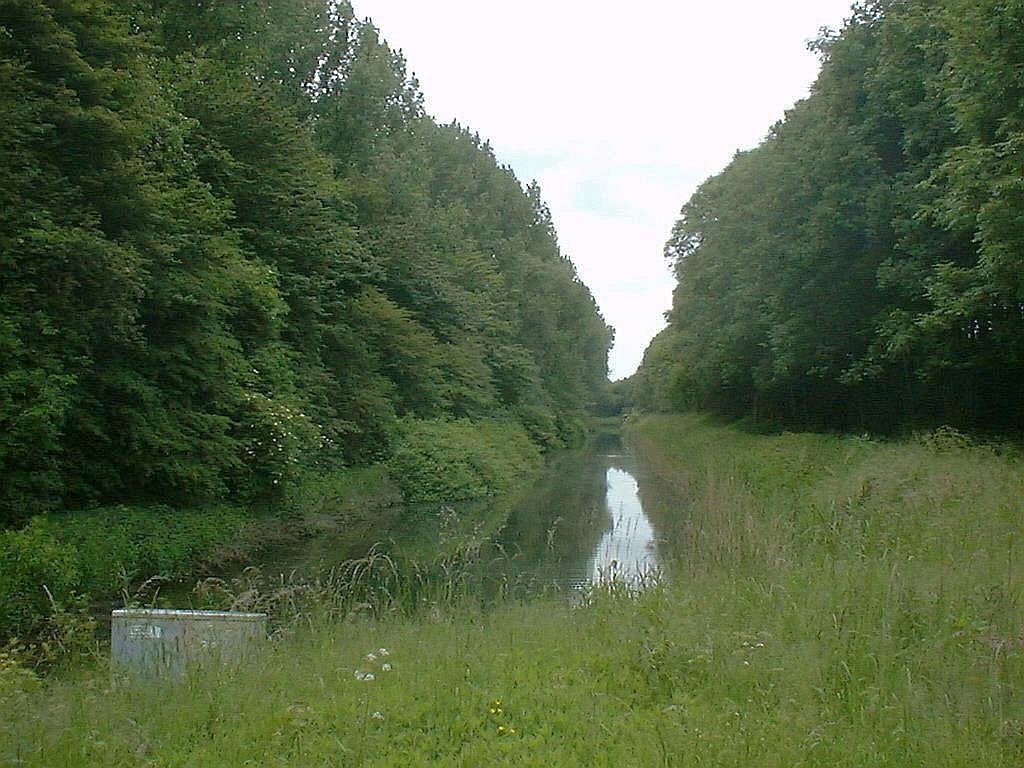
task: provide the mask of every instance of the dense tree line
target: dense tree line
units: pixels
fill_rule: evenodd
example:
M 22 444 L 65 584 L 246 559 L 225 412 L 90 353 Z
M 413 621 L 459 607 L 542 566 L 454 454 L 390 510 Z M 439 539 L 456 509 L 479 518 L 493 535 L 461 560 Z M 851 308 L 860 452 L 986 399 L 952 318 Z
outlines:
M 604 383 L 611 333 L 560 247 L 537 187 L 524 187 L 479 138 L 459 125 L 439 125 L 424 112 L 421 95 L 404 62 L 344 0 L 284 0 L 268 3 L 178 0 L 0 0 L 0 478 L 0 522 L 15 523 L 38 511 L 100 502 L 152 500 L 194 505 L 213 498 L 251 499 L 275 493 L 300 465 L 339 466 L 387 457 L 399 420 L 496 417 L 518 421 L 543 446 L 571 440 L 581 411 Z
M 823 63 L 810 97 L 794 106 L 756 149 L 738 154 L 724 171 L 704 183 L 684 207 L 666 248 L 678 280 L 667 329 L 652 343 L 634 384 L 638 398 L 649 407 L 701 407 L 728 414 L 755 415 L 832 428 L 881 427 L 904 423 L 948 423 L 971 428 L 1020 430 L 1024 419 L 1024 3 L 1004 0 L 884 0 L 859 5 L 841 32 L 826 34 L 815 44 Z

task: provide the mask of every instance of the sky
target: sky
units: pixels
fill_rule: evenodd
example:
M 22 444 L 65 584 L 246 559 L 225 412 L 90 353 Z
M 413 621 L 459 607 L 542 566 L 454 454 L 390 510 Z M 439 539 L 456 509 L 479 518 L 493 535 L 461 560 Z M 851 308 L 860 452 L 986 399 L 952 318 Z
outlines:
M 594 0 L 352 0 L 358 18 L 371 18 L 391 48 L 403 51 L 409 72 L 419 78 L 427 112 L 442 124 L 457 120 L 489 142 L 499 162 L 510 166 L 523 184 L 536 180 L 551 211 L 563 253 L 570 257 L 617 337 L 608 362 L 612 380 L 632 375 L 652 337 L 663 328 L 675 281 L 662 251 L 680 210 L 702 181 L 724 169 L 737 151 L 756 147 L 790 106 L 806 96 L 819 68 L 818 58 L 806 48 L 823 27 L 838 28 L 849 14 L 850 0 L 630 0 L 616 3 Z

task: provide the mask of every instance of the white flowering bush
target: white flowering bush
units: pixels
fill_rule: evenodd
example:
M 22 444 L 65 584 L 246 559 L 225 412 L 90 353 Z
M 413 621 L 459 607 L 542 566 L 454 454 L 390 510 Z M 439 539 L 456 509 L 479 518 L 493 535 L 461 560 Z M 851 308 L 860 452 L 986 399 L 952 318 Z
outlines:
M 246 408 L 241 427 L 244 442 L 247 468 L 256 488 L 263 491 L 279 489 L 296 475 L 303 463 L 310 460 L 324 445 L 324 438 L 320 428 L 297 403 L 290 403 L 280 398 L 273 398 L 258 392 L 247 392 L 244 399 Z

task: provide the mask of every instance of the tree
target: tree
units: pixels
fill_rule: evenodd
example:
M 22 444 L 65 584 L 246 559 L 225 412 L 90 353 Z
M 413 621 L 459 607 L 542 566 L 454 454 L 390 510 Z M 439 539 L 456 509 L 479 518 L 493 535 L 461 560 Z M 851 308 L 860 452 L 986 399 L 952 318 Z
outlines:
M 758 148 L 738 155 L 722 173 L 706 182 L 684 208 L 666 249 L 679 277 L 668 331 L 639 378 L 652 402 L 690 403 L 732 413 L 750 413 L 830 427 L 894 425 L 905 419 L 941 420 L 971 426 L 1019 425 L 1022 327 L 1020 200 L 1018 90 L 1020 14 L 996 3 L 949 2 L 874 2 L 859 7 L 846 28 L 817 42 L 824 63 L 810 98 L 792 108 Z
M 0 153 L 0 265 L 4 287 L 0 304 L 0 519 L 7 525 L 54 506 L 149 500 L 191 505 L 226 498 L 246 501 L 278 493 L 301 467 L 377 461 L 387 456 L 400 418 L 500 417 L 524 422 L 538 441 L 553 445 L 571 435 L 573 422 L 602 385 L 610 333 L 558 244 L 536 188 L 524 189 L 479 138 L 456 126 L 439 126 L 424 113 L 417 83 L 370 23 L 355 21 L 349 3 L 288 0 L 279 3 L 89 0 L 0 0 Z

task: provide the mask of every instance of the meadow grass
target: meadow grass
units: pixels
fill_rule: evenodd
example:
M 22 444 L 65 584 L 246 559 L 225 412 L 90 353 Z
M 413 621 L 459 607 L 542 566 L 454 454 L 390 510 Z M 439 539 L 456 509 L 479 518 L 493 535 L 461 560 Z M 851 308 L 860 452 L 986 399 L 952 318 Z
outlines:
M 634 446 L 687 501 L 654 522 L 680 553 L 668 576 L 641 592 L 613 583 L 593 589 L 582 601 L 505 602 L 484 609 L 470 591 L 439 588 L 417 593 L 420 609 L 382 603 L 371 613 L 349 604 L 343 611 L 309 608 L 246 669 L 215 671 L 160 685 L 112 676 L 104 663 L 39 681 L 0 655 L 0 766 L 421 766 L 1018 766 L 1024 763 L 1024 597 L 1020 544 L 1024 472 L 1019 457 L 949 439 L 889 444 L 858 438 L 797 434 L 754 435 L 694 416 L 637 419 L 627 430 Z

